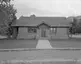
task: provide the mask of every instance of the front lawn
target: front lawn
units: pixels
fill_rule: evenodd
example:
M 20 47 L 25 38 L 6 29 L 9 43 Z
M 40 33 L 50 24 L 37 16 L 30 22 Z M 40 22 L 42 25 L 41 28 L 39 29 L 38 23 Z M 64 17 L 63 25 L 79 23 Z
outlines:
M 49 41 L 52 43 L 49 43 L 53 46 L 51 47 L 58 48 L 81 48 L 81 39 L 56 39 L 58 40 L 53 40 Z
M 19 48 L 35 48 L 37 44 L 37 40 L 0 40 L 0 49 L 6 49 Z
M 0 40 L 0 49 L 8 49 L 21 48 L 36 48 L 36 46 L 38 42 L 38 40 Z M 50 43 L 53 48 L 81 48 L 81 39 L 70 39 L 72 40 L 66 39 L 53 39 L 55 40 L 50 40 Z

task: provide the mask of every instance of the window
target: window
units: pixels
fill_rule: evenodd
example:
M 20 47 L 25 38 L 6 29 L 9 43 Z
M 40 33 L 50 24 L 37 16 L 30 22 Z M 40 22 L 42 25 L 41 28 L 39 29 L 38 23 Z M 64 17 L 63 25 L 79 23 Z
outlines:
M 50 28 L 51 32 L 51 33 L 55 33 L 56 29 L 54 28 Z
M 28 33 L 36 33 L 37 32 L 36 28 L 28 28 Z

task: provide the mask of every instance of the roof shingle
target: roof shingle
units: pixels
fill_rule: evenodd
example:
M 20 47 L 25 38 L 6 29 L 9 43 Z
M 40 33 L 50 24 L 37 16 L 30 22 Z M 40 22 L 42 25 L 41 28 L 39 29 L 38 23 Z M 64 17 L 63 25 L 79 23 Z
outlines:
M 55 25 L 68 25 L 70 21 L 66 19 L 68 18 L 64 17 L 34 17 L 36 16 L 32 17 L 33 16 L 27 17 L 21 16 L 16 22 L 16 23 L 12 25 L 17 26 L 38 26 L 36 25 L 41 24 L 42 20 L 43 21 L 48 24 L 52 26 Z

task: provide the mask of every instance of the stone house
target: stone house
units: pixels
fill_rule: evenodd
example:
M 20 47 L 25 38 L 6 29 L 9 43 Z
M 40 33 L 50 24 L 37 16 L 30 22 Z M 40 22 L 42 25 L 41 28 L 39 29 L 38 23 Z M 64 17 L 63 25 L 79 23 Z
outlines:
M 69 26 L 70 28 L 69 23 L 70 22 L 69 19 L 68 21 L 66 17 L 37 17 L 34 15 L 29 16 L 31 17 L 26 17 L 22 16 L 17 20 L 13 23 L 12 22 L 13 32 L 13 38 L 22 39 L 63 39 L 61 38 L 65 39 L 69 38 L 68 37 L 69 32 L 68 31 Z

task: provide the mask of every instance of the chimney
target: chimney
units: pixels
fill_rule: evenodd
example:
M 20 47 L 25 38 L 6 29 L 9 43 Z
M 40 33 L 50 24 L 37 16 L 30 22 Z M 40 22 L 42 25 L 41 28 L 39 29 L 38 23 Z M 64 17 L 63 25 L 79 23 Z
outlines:
M 29 17 L 31 18 L 29 19 L 34 20 L 36 16 L 34 14 Z

